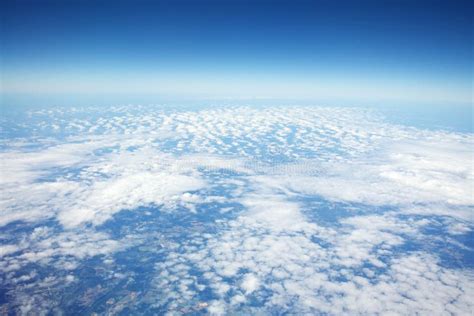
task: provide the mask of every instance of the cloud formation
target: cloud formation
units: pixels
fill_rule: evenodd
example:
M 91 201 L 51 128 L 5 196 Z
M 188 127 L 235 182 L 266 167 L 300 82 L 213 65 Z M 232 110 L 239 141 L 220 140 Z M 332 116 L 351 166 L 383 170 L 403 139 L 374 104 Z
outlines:
M 472 212 L 474 169 L 472 164 L 474 136 L 470 134 L 424 130 L 387 123 L 371 110 L 343 108 L 289 107 L 170 110 L 155 108 L 112 107 L 105 110 L 82 108 L 58 108 L 30 112 L 24 122 L 12 122 L 0 150 L 1 182 L 0 281 L 7 290 L 6 308 L 25 314 L 32 312 L 71 311 L 92 306 L 102 313 L 118 313 L 126 307 L 138 314 L 144 309 L 158 313 L 178 314 L 205 311 L 210 314 L 287 312 L 291 313 L 364 314 L 388 313 L 405 314 L 470 314 L 474 308 L 469 298 L 474 296 L 471 235 L 474 225 Z M 70 298 L 71 306 L 63 306 L 46 289 L 55 293 L 80 292 L 79 297 Z M 123 289 L 116 297 L 109 291 L 118 285 Z M 95 279 L 85 277 L 87 269 L 93 269 Z M 24 127 L 27 137 L 14 133 Z

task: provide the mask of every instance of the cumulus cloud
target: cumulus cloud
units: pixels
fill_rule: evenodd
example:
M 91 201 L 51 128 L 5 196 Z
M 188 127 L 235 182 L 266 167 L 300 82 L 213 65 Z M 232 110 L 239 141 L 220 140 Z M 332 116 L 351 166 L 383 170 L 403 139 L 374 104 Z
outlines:
M 66 209 L 59 213 L 58 220 L 66 227 L 73 227 L 85 222 L 91 222 L 96 225 L 103 223 L 115 213 L 121 210 L 127 209 L 132 210 L 140 206 L 144 206 L 153 204 L 159 205 L 174 198 L 180 197 L 182 193 L 203 188 L 205 183 L 201 180 L 194 177 L 176 174 L 172 174 L 164 172 L 155 174 L 142 172 L 119 177 L 115 179 L 111 179 L 104 181 L 97 181 L 92 188 L 88 188 L 89 194 L 82 200 L 78 200 L 72 209 Z
M 472 216 L 474 172 L 471 134 L 421 130 L 386 123 L 370 110 L 342 108 L 294 107 L 203 109 L 196 111 L 113 107 L 89 117 L 89 109 L 78 108 L 45 110 L 28 113 L 41 123 L 22 126 L 29 129 L 36 138 L 3 140 L 0 155 L 1 176 L 0 255 L 1 284 L 10 286 L 8 307 L 20 312 L 62 312 L 60 307 L 45 289 L 68 290 L 84 282 L 78 275 L 85 261 L 95 259 L 105 287 L 90 287 L 79 299 L 84 305 L 107 292 L 106 286 L 133 283 L 136 276 L 126 263 L 116 263 L 116 255 L 133 248 L 140 264 L 153 266 L 153 276 L 140 293 L 131 292 L 106 304 L 102 309 L 112 313 L 134 306 L 147 306 L 158 313 L 180 314 L 206 311 L 211 314 L 290 312 L 296 314 L 449 314 L 470 314 L 474 308 L 469 297 L 474 296 L 472 264 L 461 257 L 465 251 L 471 255 L 472 249 L 462 240 L 474 229 Z M 125 210 L 137 212 L 141 227 L 120 227 L 120 222 L 113 222 L 121 232 L 103 228 Z M 179 224 L 166 221 L 168 230 L 145 217 L 164 219 L 167 211 L 181 217 Z M 456 268 L 443 261 L 443 252 L 455 256 Z M 179 208 L 186 208 L 188 213 L 178 213 Z M 49 276 L 46 267 L 56 270 Z M 25 274 L 25 266 L 35 269 Z
M 31 156 L 30 152 L 26 154 L 16 153 L 18 160 L 8 164 L 15 166 L 14 170 L 21 169 L 20 178 L 10 176 L 8 181 L 14 181 L 12 185 L 6 185 L 3 189 L 1 203 L 6 213 L 0 218 L 0 223 L 4 225 L 17 220 L 32 221 L 57 216 L 58 220 L 66 227 L 72 227 L 88 221 L 98 225 L 109 219 L 112 214 L 124 209 L 133 209 L 140 206 L 154 204 L 159 205 L 179 196 L 184 192 L 197 190 L 205 186 L 205 182 L 196 175 L 176 168 L 170 161 L 169 156 L 161 156 L 149 150 L 145 150 L 138 153 L 111 153 L 96 160 L 89 161 L 88 153 L 81 157 L 80 153 L 85 144 L 78 144 L 79 149 L 72 145 L 60 149 L 63 155 L 55 156 L 58 151 L 56 147 L 35 153 L 37 162 L 32 162 L 23 156 Z M 42 177 L 55 173 L 57 168 L 78 168 L 78 164 L 81 168 L 79 174 L 69 177 L 67 173 L 47 181 L 40 181 Z M 64 162 L 64 155 L 75 158 Z M 89 150 L 98 146 L 88 145 Z M 25 180 L 24 174 L 29 174 Z
M 246 274 L 243 279 L 241 286 L 242 289 L 248 294 L 253 292 L 259 288 L 259 280 L 255 275 L 251 274 Z
M 317 175 L 311 177 L 303 173 L 283 174 L 277 174 L 273 176 L 262 176 L 255 179 L 289 193 L 294 192 L 309 195 L 318 195 L 330 200 L 361 203 L 371 205 L 413 206 L 421 204 L 450 205 L 452 216 L 456 216 L 456 210 L 458 206 L 474 205 L 473 192 L 474 168 L 472 164 L 472 152 L 466 150 L 467 143 L 461 142 L 456 142 L 444 144 L 422 141 L 408 143 L 399 143 L 385 147 L 381 151 L 351 162 L 337 162 L 323 163 L 318 166 L 312 166 L 306 171 Z
M 391 216 L 358 216 L 342 221 L 343 229 L 319 230 L 315 227 L 298 232 L 269 230 L 248 218 L 253 216 L 251 210 L 228 225 L 230 229 L 218 236 L 208 236 L 205 240 L 199 241 L 200 236 L 195 236 L 195 240 L 181 250 L 179 255 L 168 257 L 166 264 L 158 264 L 157 268 L 162 271 L 157 279 L 162 289 L 164 280 L 171 280 L 164 275 L 173 275 L 177 277 L 162 295 L 165 300 L 171 298 L 179 305 L 199 299 L 201 291 L 209 287 L 220 297 L 220 306 L 228 313 L 239 310 L 246 301 L 245 295 L 252 295 L 264 305 L 252 308 L 252 312 L 268 312 L 275 308 L 282 310 L 290 310 L 295 313 L 322 313 L 339 314 L 349 311 L 353 314 L 382 313 L 468 313 L 473 307 L 468 298 L 473 294 L 473 274 L 468 270 L 451 270 L 440 265 L 436 257 L 422 252 L 405 254 L 397 251 L 398 247 L 421 234 L 420 230 L 427 223 L 422 221 L 406 222 Z M 198 267 L 202 272 L 203 280 L 191 279 L 184 292 L 180 289 L 194 267 Z M 204 284 L 201 290 L 189 291 L 196 284 Z M 235 283 L 234 278 L 240 278 L 241 271 L 245 272 L 240 282 Z

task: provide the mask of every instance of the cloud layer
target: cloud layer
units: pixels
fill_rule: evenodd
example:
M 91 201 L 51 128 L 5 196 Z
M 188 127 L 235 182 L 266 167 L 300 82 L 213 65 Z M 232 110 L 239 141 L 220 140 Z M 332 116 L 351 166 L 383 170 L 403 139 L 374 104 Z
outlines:
M 22 120 L 6 120 L 1 148 L 0 282 L 6 291 L 3 307 L 21 314 L 51 312 L 84 313 L 152 312 L 174 314 L 201 312 L 212 314 L 244 313 L 339 314 L 469 314 L 474 310 L 469 298 L 474 296 L 472 250 L 474 169 L 472 164 L 474 135 L 421 129 L 388 124 L 373 111 L 347 108 L 286 107 L 168 110 L 155 107 L 111 107 L 106 109 L 78 108 L 57 108 L 28 112 Z

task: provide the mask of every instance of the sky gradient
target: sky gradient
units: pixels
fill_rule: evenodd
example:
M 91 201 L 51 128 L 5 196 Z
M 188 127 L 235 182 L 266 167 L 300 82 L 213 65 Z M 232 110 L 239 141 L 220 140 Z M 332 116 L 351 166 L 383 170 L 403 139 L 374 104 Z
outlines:
M 87 1 L 3 1 L 2 5 L 1 56 L 2 94 L 33 95 L 76 94 L 154 95 L 178 98 L 253 98 L 318 100 L 333 98 L 358 101 L 396 100 L 418 102 L 470 102 L 472 95 L 472 3 L 460 1 L 366 1 L 258 2 L 236 1 L 205 2 L 167 1 L 163 2 Z

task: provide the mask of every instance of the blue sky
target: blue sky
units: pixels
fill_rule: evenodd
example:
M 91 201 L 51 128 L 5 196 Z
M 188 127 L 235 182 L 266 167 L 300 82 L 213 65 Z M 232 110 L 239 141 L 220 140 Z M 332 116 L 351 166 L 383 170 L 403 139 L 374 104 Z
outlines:
M 101 95 L 152 95 L 182 98 L 217 98 L 328 99 L 361 101 L 398 100 L 416 102 L 470 102 L 472 86 L 472 3 L 460 1 L 314 1 L 308 2 L 192 1 L 139 2 L 111 1 L 2 1 L 2 94 L 37 95 Z

